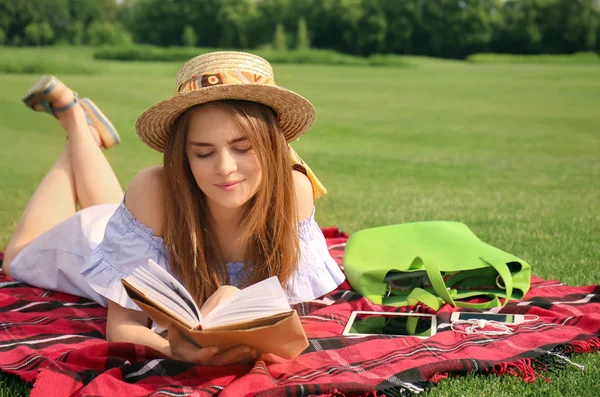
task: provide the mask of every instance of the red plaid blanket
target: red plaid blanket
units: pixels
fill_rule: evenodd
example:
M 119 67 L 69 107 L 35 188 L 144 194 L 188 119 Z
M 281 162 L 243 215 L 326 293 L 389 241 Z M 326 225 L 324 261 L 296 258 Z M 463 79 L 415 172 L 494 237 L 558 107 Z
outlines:
M 381 336 L 345 338 L 340 335 L 352 310 L 406 311 L 410 309 L 426 312 L 427 307 L 399 308 L 376 306 L 351 291 L 347 284 L 319 300 L 295 306 L 310 339 L 310 347 L 294 360 L 259 360 L 253 365 L 235 365 L 223 367 L 207 367 L 166 359 L 145 346 L 122 343 L 107 343 L 104 338 L 106 309 L 84 299 L 31 287 L 0 275 L 0 370 L 18 375 L 26 381 L 35 381 L 31 396 L 102 396 L 125 395 L 132 397 L 153 395 L 186 396 L 224 395 L 302 396 L 315 395 L 354 396 L 363 395 L 380 396 L 421 391 L 445 376 L 472 371 L 516 375 L 531 382 L 550 366 L 564 365 L 571 352 L 591 352 L 600 349 L 600 290 L 598 286 L 576 287 L 565 286 L 558 282 L 533 279 L 531 290 L 523 301 L 509 304 L 503 312 L 539 315 L 538 321 L 518 325 L 513 334 L 498 336 L 468 335 L 443 330 L 427 340 Z M 334 247 L 347 239 L 346 235 L 330 227 L 324 230 L 333 255 L 341 263 L 343 246 Z M 438 313 L 438 322 L 447 322 L 452 308 L 445 306 Z

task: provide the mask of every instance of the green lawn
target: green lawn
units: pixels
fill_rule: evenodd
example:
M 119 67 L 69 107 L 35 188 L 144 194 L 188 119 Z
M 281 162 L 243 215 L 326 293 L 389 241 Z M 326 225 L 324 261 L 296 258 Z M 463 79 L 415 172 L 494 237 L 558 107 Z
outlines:
M 293 145 L 315 171 L 330 193 L 318 202 L 317 219 L 322 226 L 335 225 L 350 233 L 372 226 L 423 220 L 456 220 L 466 223 L 485 241 L 527 260 L 536 275 L 575 285 L 599 283 L 600 276 L 600 67 L 593 65 L 480 64 L 410 58 L 405 68 L 275 65 L 277 83 L 305 95 L 315 104 L 319 118 L 309 133 Z M 124 187 L 142 167 L 159 163 L 162 158 L 138 141 L 134 129 L 135 119 L 144 109 L 172 92 L 177 63 L 123 63 L 91 60 L 90 50 L 44 50 L 26 55 L 33 58 L 52 57 L 58 76 L 82 95 L 92 97 L 118 128 L 124 143 L 107 153 Z M 0 247 L 5 245 L 26 201 L 63 146 L 64 136 L 57 122 L 46 114 L 35 114 L 20 103 L 20 97 L 36 77 L 32 75 L 0 74 L 0 155 L 4 162 L 0 170 Z M 494 395 L 503 396 L 550 395 L 597 396 L 600 382 L 600 354 L 574 356 L 573 361 L 587 366 L 584 373 L 574 367 L 547 376 L 553 381 L 549 384 L 539 379 L 534 385 L 509 377 L 471 375 L 441 382 L 431 395 Z M 19 381 L 0 377 L 0 396 L 24 395 Z M 98 74 L 60 73 L 60 67 L 70 59 Z M 0 58 L 9 50 L 0 48 Z

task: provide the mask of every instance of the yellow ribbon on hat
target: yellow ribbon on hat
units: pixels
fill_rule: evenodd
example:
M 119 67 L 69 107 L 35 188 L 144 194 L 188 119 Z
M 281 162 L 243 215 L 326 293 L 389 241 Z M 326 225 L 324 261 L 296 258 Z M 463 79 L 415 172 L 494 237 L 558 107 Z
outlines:
M 327 190 L 322 184 L 310 168 L 295 151 L 288 143 L 288 145 L 290 160 L 292 165 L 298 165 L 303 168 L 304 172 L 309 179 L 312 185 L 313 193 L 313 199 L 316 200 L 323 195 L 327 194 Z

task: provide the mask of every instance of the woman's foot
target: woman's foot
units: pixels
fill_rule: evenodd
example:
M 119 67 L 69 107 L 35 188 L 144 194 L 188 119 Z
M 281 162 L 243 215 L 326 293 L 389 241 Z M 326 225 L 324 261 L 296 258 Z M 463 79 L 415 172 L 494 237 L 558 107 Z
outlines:
M 22 99 L 26 105 L 36 111 L 45 111 L 58 118 L 58 113 L 64 112 L 71 108 L 78 102 L 77 95 L 64 84 L 54 76 L 41 76 L 26 92 Z
M 95 103 L 88 98 L 81 98 L 80 104 L 84 111 L 89 125 L 94 128 L 99 136 L 102 146 L 109 149 L 120 142 L 120 137 L 116 129 L 102 111 L 97 107 Z

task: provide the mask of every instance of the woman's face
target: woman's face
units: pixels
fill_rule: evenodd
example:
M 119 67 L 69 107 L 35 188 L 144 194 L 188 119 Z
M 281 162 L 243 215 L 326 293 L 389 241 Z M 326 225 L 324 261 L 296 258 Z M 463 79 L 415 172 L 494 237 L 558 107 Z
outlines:
M 192 110 L 189 122 L 186 146 L 186 151 L 191 169 L 197 184 L 206 196 L 211 210 L 220 209 L 239 209 L 251 199 L 257 192 L 262 179 L 261 167 L 253 149 L 231 113 L 221 105 L 216 104 L 208 106 L 201 106 Z

